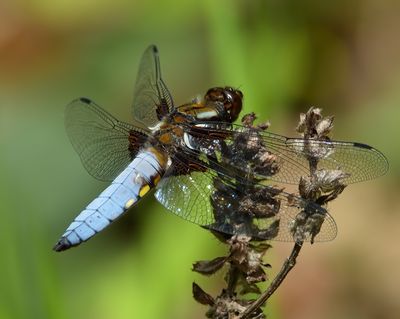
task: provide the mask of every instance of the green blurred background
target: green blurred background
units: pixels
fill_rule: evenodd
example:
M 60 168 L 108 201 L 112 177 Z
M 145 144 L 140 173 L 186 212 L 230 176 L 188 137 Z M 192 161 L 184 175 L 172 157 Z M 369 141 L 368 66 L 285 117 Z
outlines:
M 339 226 L 338 238 L 330 243 L 306 246 L 296 266 L 265 311 L 272 318 L 395 318 L 400 310 L 399 240 L 400 224 L 399 178 L 400 96 L 400 5 L 398 1 L 349 0 L 341 2 L 305 1 L 131 1 L 125 0 L 93 1 L 0 0 L 0 318 L 203 318 L 205 309 L 191 298 L 191 281 L 196 280 L 207 292 L 216 293 L 223 283 L 223 274 L 211 279 L 203 279 L 190 271 L 194 260 L 212 258 L 224 253 L 224 247 L 203 230 L 168 213 L 151 196 L 103 233 L 80 247 L 63 253 L 52 252 L 52 246 L 78 212 L 107 185 L 89 177 L 67 139 L 63 123 L 64 108 L 69 101 L 80 96 L 90 97 L 120 119 L 129 121 L 133 87 L 140 56 L 148 44 L 156 43 L 160 50 L 163 75 L 177 103 L 184 103 L 214 85 L 238 86 L 245 94 L 245 111 L 255 111 L 262 120 L 270 119 L 273 132 L 292 135 L 300 112 L 312 105 L 323 107 L 325 115 L 336 115 L 335 138 L 365 142 L 375 146 L 386 154 L 391 164 L 390 174 L 376 181 L 351 186 L 329 207 Z M 277 270 L 292 245 L 277 243 L 266 259 Z

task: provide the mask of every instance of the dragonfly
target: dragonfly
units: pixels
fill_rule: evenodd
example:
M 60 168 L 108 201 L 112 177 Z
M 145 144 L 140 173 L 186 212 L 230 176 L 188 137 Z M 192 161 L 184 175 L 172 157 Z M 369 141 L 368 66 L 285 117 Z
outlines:
M 317 155 L 319 168 L 330 170 L 340 170 L 346 173 L 342 181 L 345 185 L 375 178 L 386 173 L 389 166 L 385 156 L 373 147 L 361 143 L 324 140 L 307 141 L 302 138 L 290 138 L 245 125 L 234 124 L 242 111 L 243 95 L 241 91 L 232 87 L 216 87 L 209 89 L 203 97 L 194 99 L 188 103 L 176 105 L 161 75 L 159 52 L 156 46 L 152 45 L 145 50 L 141 60 L 134 90 L 131 124 L 118 120 L 91 100 L 83 97 L 72 101 L 67 107 L 65 113 L 65 123 L 67 134 L 83 165 L 90 175 L 99 180 L 112 182 L 109 186 L 83 209 L 68 227 L 54 247 L 54 251 L 62 251 L 81 244 L 100 232 L 129 210 L 154 189 L 155 198 L 170 211 L 189 221 L 223 234 L 232 235 L 243 233 L 264 240 L 294 241 L 293 222 L 300 213 L 306 211 L 322 216 L 323 222 L 321 229 L 315 237 L 316 242 L 331 240 L 336 236 L 337 228 L 333 217 L 320 205 L 262 182 L 266 180 L 286 184 L 298 184 L 301 178 L 310 174 L 309 165 L 310 158 L 317 156 L 310 149 L 320 148 L 327 151 Z M 260 203 L 259 207 L 253 207 L 253 214 L 247 214 L 243 208 L 246 196 L 250 196 L 253 202 Z M 264 150 L 264 159 L 274 159 L 267 165 L 257 166 L 256 161 L 260 149 Z

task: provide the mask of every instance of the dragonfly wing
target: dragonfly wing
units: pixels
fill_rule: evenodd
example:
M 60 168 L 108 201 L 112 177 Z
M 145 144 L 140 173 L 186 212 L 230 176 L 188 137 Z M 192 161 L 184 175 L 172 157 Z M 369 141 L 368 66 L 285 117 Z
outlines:
M 154 127 L 165 115 L 170 113 L 173 109 L 173 101 L 170 93 L 162 79 L 160 65 L 158 50 L 156 46 L 151 45 L 145 51 L 141 60 L 134 90 L 134 96 L 132 110 L 134 118 L 142 123 L 147 127 Z
M 284 192 L 281 194 L 277 195 L 281 205 L 280 211 L 277 217 L 279 220 L 279 232 L 273 240 L 282 241 L 294 241 L 298 240 L 312 242 L 323 242 L 330 241 L 336 238 L 337 234 L 337 226 L 335 221 L 331 215 L 322 207 L 315 203 L 308 201 L 296 196 L 294 197 L 290 194 Z
M 376 178 L 386 173 L 388 169 L 388 162 L 386 158 L 381 152 L 370 146 L 360 143 L 323 140 L 307 140 L 300 138 L 289 138 L 260 129 L 214 122 L 205 124 L 201 127 L 197 127 L 190 132 L 192 139 L 192 146 L 199 151 L 206 152 L 208 147 L 214 152 L 223 153 L 222 145 L 227 145 L 231 153 L 223 155 L 230 158 L 230 162 L 236 169 L 246 174 L 252 172 L 264 178 L 281 183 L 298 184 L 301 177 L 310 176 L 310 161 L 317 161 L 317 169 L 323 171 L 341 171 L 344 177 L 341 181 L 345 184 L 355 183 Z
M 146 131 L 138 127 L 125 123 L 119 121 L 92 101 L 86 98 L 80 98 L 70 103 L 67 107 L 65 113 L 65 126 L 70 140 L 74 148 L 79 155 L 83 165 L 90 175 L 100 180 L 107 181 L 113 180 L 122 170 L 126 168 L 133 159 L 147 139 Z
M 277 172 L 267 177 L 274 181 L 292 184 L 298 184 L 301 177 L 308 176 L 310 171 L 310 161 L 315 161 L 317 164 L 317 170 L 324 171 L 341 171 L 345 177 L 341 179 L 342 183 L 347 184 L 355 183 L 373 179 L 385 174 L 388 169 L 388 162 L 385 156 L 378 150 L 368 145 L 362 143 L 326 140 L 308 140 L 300 138 L 290 138 L 265 131 L 258 130 L 257 133 L 253 132 L 250 134 L 257 134 L 261 137 L 266 151 L 270 153 L 276 162 L 278 167 Z M 240 128 L 240 131 L 249 131 L 248 128 Z
M 214 219 L 210 199 L 213 190 L 212 183 L 214 176 L 212 171 L 206 171 L 206 168 L 193 157 L 189 155 L 181 155 L 184 154 L 180 151 L 172 157 L 172 164 L 157 186 L 155 194 L 156 199 L 165 207 L 179 216 L 187 220 L 200 225 L 207 225 L 213 223 Z
M 241 182 L 237 179 L 226 175 L 227 169 L 225 169 L 214 159 L 201 160 L 195 157 L 193 153 L 189 156 L 191 150 L 186 150 L 173 159 L 173 163 L 169 170 L 158 185 L 155 196 L 160 203 L 171 211 L 184 219 L 220 233 L 229 235 L 240 234 L 245 234 L 260 240 L 294 241 L 296 239 L 294 229 L 301 233 L 303 241 L 326 241 L 335 238 L 337 230 L 333 218 L 320 206 L 314 203 L 306 201 L 296 196 L 268 186 L 259 184 L 253 184 L 248 181 Z M 313 239 L 312 232 L 306 233 L 301 229 L 310 230 L 310 218 L 315 216 L 319 216 L 319 233 Z M 302 213 L 307 216 L 298 215 Z
M 388 169 L 388 162 L 385 156 L 378 150 L 368 145 L 355 142 L 331 141 L 308 140 L 293 138 L 286 138 L 284 149 L 278 145 L 271 144 L 270 149 L 274 152 L 282 154 L 287 154 L 284 159 L 285 160 L 291 157 L 296 159 L 297 163 L 283 163 L 282 175 L 278 174 L 277 179 L 284 179 L 283 175 L 287 176 L 292 169 L 293 164 L 298 167 L 301 163 L 304 168 L 311 159 L 315 158 L 318 162 L 318 170 L 340 170 L 348 176 L 343 179 L 344 184 L 350 184 L 374 179 L 385 174 Z M 272 136 L 264 135 L 266 141 L 271 140 Z M 297 176 L 294 180 L 298 180 Z

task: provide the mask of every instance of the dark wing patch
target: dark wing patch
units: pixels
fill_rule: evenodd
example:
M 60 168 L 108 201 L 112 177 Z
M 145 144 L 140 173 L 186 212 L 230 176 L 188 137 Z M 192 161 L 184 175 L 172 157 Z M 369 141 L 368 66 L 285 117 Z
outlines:
M 83 165 L 90 175 L 100 180 L 107 181 L 111 181 L 130 163 L 147 139 L 147 134 L 144 130 L 124 122 L 120 122 L 107 112 L 90 100 L 86 98 L 80 98 L 70 103 L 67 107 L 65 113 L 65 126 L 70 140 L 74 148 L 79 155 Z

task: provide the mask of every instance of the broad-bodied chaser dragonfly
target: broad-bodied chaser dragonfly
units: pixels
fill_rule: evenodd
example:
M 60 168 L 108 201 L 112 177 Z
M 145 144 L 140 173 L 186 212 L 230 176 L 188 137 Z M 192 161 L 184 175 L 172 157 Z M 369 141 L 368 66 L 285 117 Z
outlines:
M 239 90 L 229 87 L 218 87 L 208 90 L 204 97 L 179 106 L 175 105 L 161 75 L 158 51 L 155 46 L 150 46 L 142 57 L 134 91 L 134 99 L 132 108 L 133 124 L 121 122 L 87 98 L 80 98 L 67 105 L 65 120 L 66 129 L 73 146 L 78 153 L 85 168 L 96 179 L 113 182 L 77 216 L 54 247 L 55 251 L 62 251 L 86 241 L 99 232 L 132 207 L 154 187 L 157 200 L 169 210 L 183 218 L 209 229 L 231 235 L 242 232 L 259 239 L 294 241 L 293 221 L 300 212 L 320 215 L 323 219 L 322 228 L 315 237 L 316 241 L 332 240 L 336 235 L 336 223 L 324 208 L 313 202 L 262 183 L 263 179 L 289 184 L 298 184 L 301 178 L 310 174 L 310 160 L 317 156 L 319 168 L 344 171 L 342 182 L 348 184 L 374 178 L 385 173 L 388 166 L 386 158 L 377 150 L 365 144 L 324 140 L 307 140 L 300 138 L 289 138 L 247 125 L 233 124 L 241 112 L 243 96 Z M 245 212 L 247 195 L 250 203 L 259 202 L 258 207 L 250 207 L 251 214 Z M 310 236 L 305 236 L 305 240 L 315 240 Z M 315 153 L 311 149 L 324 150 Z M 238 192 L 244 192 L 243 196 L 238 196 Z

